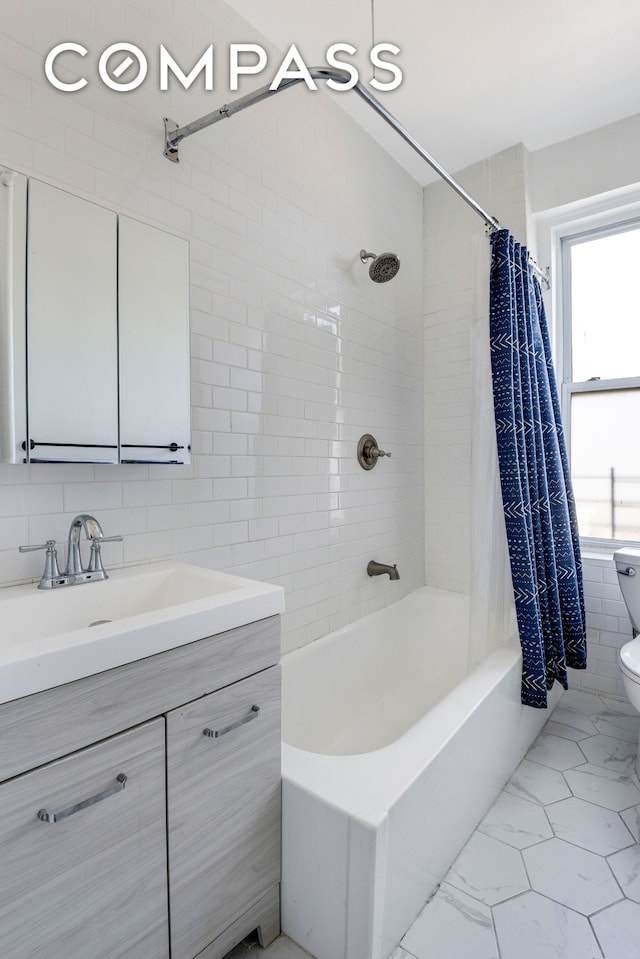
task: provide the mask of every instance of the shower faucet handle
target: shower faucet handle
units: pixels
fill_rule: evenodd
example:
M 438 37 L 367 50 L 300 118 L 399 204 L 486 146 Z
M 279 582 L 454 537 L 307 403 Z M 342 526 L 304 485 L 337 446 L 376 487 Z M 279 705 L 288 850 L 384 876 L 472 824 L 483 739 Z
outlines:
M 379 458 L 385 457 L 391 457 L 391 453 L 380 449 L 376 439 L 370 434 L 364 434 L 360 439 L 358 444 L 357 455 L 358 461 L 364 470 L 371 470 L 376 464 Z

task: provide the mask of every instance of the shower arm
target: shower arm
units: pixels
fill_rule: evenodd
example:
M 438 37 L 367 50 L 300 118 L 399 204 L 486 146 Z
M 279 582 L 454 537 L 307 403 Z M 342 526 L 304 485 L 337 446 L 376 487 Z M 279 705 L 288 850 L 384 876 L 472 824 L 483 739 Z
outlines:
M 183 139 L 223 119 L 229 118 L 236 113 L 303 81 L 302 77 L 284 79 L 275 90 L 265 86 L 230 103 L 181 127 L 174 121 L 168 118 L 164 118 L 165 136 L 165 146 L 164 155 L 174 162 L 179 162 L 178 146 Z M 380 102 L 363 87 L 358 81 L 352 89 L 406 141 L 412 148 L 484 221 L 488 234 L 495 233 L 500 227 L 498 220 L 486 212 L 482 207 L 406 129 Z M 336 68 L 318 67 L 309 69 L 309 73 L 313 79 L 349 82 L 350 72 Z

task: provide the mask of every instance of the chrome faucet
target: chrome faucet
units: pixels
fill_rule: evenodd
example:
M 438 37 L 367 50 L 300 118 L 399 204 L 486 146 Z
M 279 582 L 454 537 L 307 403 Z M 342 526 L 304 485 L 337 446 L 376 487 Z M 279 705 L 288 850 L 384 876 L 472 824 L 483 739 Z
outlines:
M 67 560 L 65 575 L 74 576 L 87 572 L 90 568 L 84 569 L 82 565 L 80 549 L 80 536 L 83 528 L 87 538 L 92 541 L 92 555 L 95 544 L 100 540 L 104 540 L 104 534 L 100 523 L 92 516 L 88 514 L 79 514 L 72 521 L 69 530 Z
M 389 575 L 390 580 L 399 580 L 400 576 L 396 565 L 391 566 L 373 561 L 368 562 L 367 572 L 370 577 L 385 574 Z
M 63 574 L 59 570 L 55 540 L 48 540 L 43 544 L 35 546 L 19 546 L 19 552 L 27 552 L 46 549 L 45 569 L 38 585 L 39 589 L 50 589 L 107 579 L 108 575 L 102 563 L 101 552 L 102 543 L 123 540 L 121 535 L 105 537 L 101 526 L 95 517 L 88 514 L 79 514 L 71 522 L 68 537 L 67 563 Z M 87 566 L 83 567 L 80 549 L 80 538 L 83 528 L 91 545 L 90 558 Z

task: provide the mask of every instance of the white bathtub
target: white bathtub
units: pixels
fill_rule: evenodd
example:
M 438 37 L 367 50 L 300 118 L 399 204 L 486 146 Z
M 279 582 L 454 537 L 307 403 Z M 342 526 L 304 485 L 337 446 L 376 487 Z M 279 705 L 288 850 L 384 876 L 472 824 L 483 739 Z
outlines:
M 387 959 L 541 729 L 550 712 L 520 705 L 521 654 L 516 640 L 500 648 L 467 676 L 469 630 L 467 597 L 425 586 L 389 607 L 283 657 L 283 841 L 282 930 L 318 959 Z M 559 689 L 550 695 L 550 706 L 557 704 Z

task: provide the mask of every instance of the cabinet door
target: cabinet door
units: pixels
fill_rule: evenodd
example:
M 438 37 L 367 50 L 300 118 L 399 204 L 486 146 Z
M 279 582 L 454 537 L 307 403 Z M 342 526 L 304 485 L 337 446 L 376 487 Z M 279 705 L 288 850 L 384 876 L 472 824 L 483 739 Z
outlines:
M 271 668 L 167 715 L 167 744 L 169 883 L 172 959 L 192 959 L 280 880 L 280 667 Z
M 168 959 L 164 755 L 164 721 L 159 719 L 9 781 L 0 787 L 0 952 L 5 959 Z
M 119 267 L 120 406 L 121 462 L 190 462 L 189 279 L 189 246 L 186 240 L 124 216 L 119 216 Z
M 27 177 L 16 172 L 0 167 L 0 462 L 19 463 L 25 460 L 26 420 L 26 352 L 25 319 Z
M 116 245 L 118 219 L 113 211 L 30 178 L 28 189 L 27 327 L 28 370 L 28 418 L 32 461 L 118 462 Z

